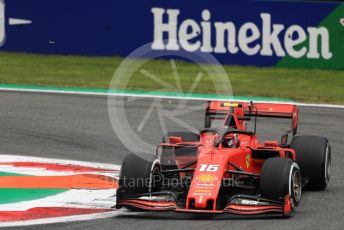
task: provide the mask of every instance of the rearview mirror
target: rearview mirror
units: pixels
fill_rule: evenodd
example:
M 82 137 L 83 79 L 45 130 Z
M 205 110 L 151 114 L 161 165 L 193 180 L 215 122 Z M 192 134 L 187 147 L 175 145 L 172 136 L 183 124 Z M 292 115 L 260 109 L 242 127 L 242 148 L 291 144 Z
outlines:
M 283 145 L 287 145 L 288 141 L 288 135 L 289 137 L 288 133 L 284 133 L 286 134 L 282 135 L 281 139 L 281 143 L 282 147 Z

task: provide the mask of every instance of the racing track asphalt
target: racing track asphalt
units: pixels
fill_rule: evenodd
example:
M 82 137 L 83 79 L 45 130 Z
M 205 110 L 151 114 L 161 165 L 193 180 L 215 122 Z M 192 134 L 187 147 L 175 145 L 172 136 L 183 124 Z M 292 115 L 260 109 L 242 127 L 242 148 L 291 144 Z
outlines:
M 0 153 L 44 157 L 101 162 L 120 164 L 124 156 L 129 152 L 118 139 L 111 126 L 107 108 L 107 98 L 102 96 L 86 96 L 28 93 L 0 92 Z M 323 135 L 328 137 L 332 146 L 332 171 L 330 187 L 324 192 L 305 192 L 300 205 L 294 217 L 288 219 L 265 217 L 243 217 L 224 215 L 214 217 L 172 213 L 155 213 L 125 214 L 111 218 L 78 222 L 61 223 L 45 225 L 22 227 L 24 229 L 91 229 L 95 230 L 108 229 L 145 229 L 149 230 L 154 229 L 271 229 L 344 229 L 344 146 L 343 142 L 344 130 L 344 109 L 301 107 L 300 111 L 299 134 Z M 129 119 L 135 119 L 143 115 L 150 104 L 149 99 L 142 99 L 140 103 L 127 107 Z M 203 113 L 193 113 L 187 116 L 195 125 L 201 127 L 203 120 Z M 158 122 L 154 121 L 150 123 L 150 134 L 147 138 L 154 140 L 159 140 L 154 131 Z

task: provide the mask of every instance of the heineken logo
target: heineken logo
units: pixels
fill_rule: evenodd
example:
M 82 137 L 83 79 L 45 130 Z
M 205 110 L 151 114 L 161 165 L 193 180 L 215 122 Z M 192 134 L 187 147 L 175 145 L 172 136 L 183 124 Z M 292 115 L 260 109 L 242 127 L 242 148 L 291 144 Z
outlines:
M 329 30 L 325 27 L 309 27 L 305 28 L 296 24 L 287 26 L 279 22 L 277 23 L 273 21 L 273 16 L 269 13 L 261 13 L 259 17 L 255 19 L 255 22 L 249 21 L 242 24 L 238 24 L 232 21 L 212 21 L 212 13 L 206 9 L 202 11 L 198 19 L 191 19 L 191 18 L 180 20 L 182 13 L 179 9 L 175 9 L 151 8 L 154 20 L 154 27 L 153 42 L 151 48 L 154 50 L 168 50 L 173 51 L 184 50 L 190 52 L 200 51 L 201 52 L 233 55 L 240 52 L 250 56 L 254 55 L 283 57 L 288 55 L 294 58 L 306 57 L 310 59 L 329 59 L 333 56 L 330 47 Z

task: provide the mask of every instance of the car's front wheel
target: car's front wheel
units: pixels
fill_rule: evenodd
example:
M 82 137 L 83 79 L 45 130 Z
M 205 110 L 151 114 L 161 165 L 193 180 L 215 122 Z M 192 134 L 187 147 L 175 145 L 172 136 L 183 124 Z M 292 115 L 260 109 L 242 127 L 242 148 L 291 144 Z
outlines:
M 157 173 L 161 170 L 159 161 L 155 155 L 145 154 L 133 154 L 133 153 L 126 156 L 122 164 L 120 173 L 119 178 L 119 185 L 116 193 L 117 199 L 117 203 L 116 207 L 121 208 L 119 204 L 121 200 L 125 199 L 134 198 L 143 194 L 147 194 L 155 191 L 159 188 L 158 183 L 156 179 Z
M 301 198 L 302 190 L 301 175 L 300 170 L 298 164 L 290 159 L 277 157 L 273 157 L 275 158 L 270 158 L 265 161 L 262 168 L 260 180 L 260 188 L 261 196 L 268 199 L 277 201 L 281 201 L 288 195 L 290 196 L 290 200 L 293 207 L 298 206 L 300 202 Z

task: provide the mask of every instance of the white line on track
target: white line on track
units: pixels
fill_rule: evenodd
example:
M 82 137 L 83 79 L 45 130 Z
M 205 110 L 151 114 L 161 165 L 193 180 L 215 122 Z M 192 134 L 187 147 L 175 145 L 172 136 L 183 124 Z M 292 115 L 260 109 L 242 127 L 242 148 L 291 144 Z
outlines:
M 98 163 L 81 161 L 71 160 L 57 159 L 51 158 L 31 157 L 27 156 L 9 155 L 1 154 L 1 162 L 21 162 L 23 161 L 27 162 L 31 162 L 50 163 L 55 164 L 72 165 L 76 165 L 88 167 L 100 168 L 110 170 L 120 170 L 120 166 L 119 165 L 115 165 L 103 163 Z
M 97 219 L 101 219 L 113 217 L 121 214 L 125 212 L 124 210 L 115 210 L 117 211 L 104 212 L 106 213 L 88 214 L 83 215 L 69 216 L 61 217 L 49 218 L 33 220 L 20 221 L 10 222 L 4 222 L 0 223 L 0 227 L 13 227 L 35 225 L 49 224 L 56 223 L 62 223 L 76 221 L 84 221 Z
M 119 175 L 119 171 L 118 170 L 106 172 L 105 171 L 95 172 L 84 172 L 86 171 L 78 172 L 67 171 L 47 170 L 43 168 L 45 167 L 34 167 L 36 168 L 30 167 L 17 167 L 9 165 L 0 165 L 0 172 L 13 173 L 36 176 L 68 176 L 81 174 L 85 174 L 85 173 L 89 174 L 100 175 L 111 177 L 116 177 L 116 179 Z
M 104 169 L 110 171 L 103 171 L 87 172 L 87 174 L 91 174 L 100 175 L 111 177 L 118 177 L 120 168 L 120 165 L 114 165 L 103 163 L 94 163 L 81 161 L 67 160 L 48 158 L 33 157 L 10 155 L 5 155 L 1 154 L 0 157 L 2 163 L 11 162 L 31 162 L 48 163 L 64 165 L 74 165 L 86 167 L 99 168 Z M 46 170 L 39 167 L 18 167 L 11 165 L 6 165 L 2 164 L 0 167 L 0 172 L 14 173 L 18 173 L 27 175 L 44 176 L 58 176 L 56 175 L 65 176 L 69 175 L 86 174 L 83 171 L 79 172 L 62 171 L 52 170 Z
M 155 95 L 143 94 L 118 93 L 113 93 L 91 92 L 80 91 L 54 90 L 44 90 L 34 89 L 22 88 L 24 89 L 18 88 L 1 88 L 0 86 L 0 91 L 26 92 L 41 93 L 65 94 L 76 95 L 100 96 L 114 96 L 131 97 L 154 98 L 170 99 L 189 100 L 200 100 L 207 101 L 211 100 L 224 101 L 228 101 L 228 99 L 211 98 L 197 97 L 172 96 Z M 294 104 L 299 106 L 310 107 L 331 108 L 344 109 L 344 105 L 326 104 L 304 103 L 292 102 L 270 101 L 259 100 L 258 102 L 265 103 L 273 103 L 290 104 Z M 233 99 L 233 101 L 240 101 L 247 102 L 251 100 L 237 100 Z
M 42 208 L 57 207 L 80 208 L 99 209 L 109 209 L 116 204 L 116 189 L 99 189 L 95 190 L 85 189 L 70 189 L 70 190 L 55 195 L 49 196 L 39 199 L 26 201 L 22 201 L 13 203 L 3 204 L 0 205 L 0 211 L 10 211 L 8 212 L 17 211 L 25 211 L 34 208 L 38 207 Z

